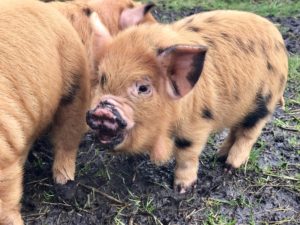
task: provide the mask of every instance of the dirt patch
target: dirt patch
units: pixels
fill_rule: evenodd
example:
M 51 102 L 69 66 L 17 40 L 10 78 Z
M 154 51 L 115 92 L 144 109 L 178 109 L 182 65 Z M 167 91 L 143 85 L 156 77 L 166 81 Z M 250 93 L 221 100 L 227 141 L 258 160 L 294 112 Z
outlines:
M 283 35 L 284 40 L 288 51 L 295 54 L 300 54 L 300 17 L 291 17 L 283 18 L 269 17 L 269 19 L 275 23 L 280 24 L 281 28 L 281 31 Z
M 270 223 L 300 224 L 300 196 L 299 192 L 300 184 L 299 180 L 300 164 L 300 140 L 299 133 L 280 124 L 278 120 L 295 122 L 299 116 L 299 107 L 295 105 L 290 108 L 289 113 L 285 113 L 281 110 L 277 110 L 272 121 L 265 128 L 251 155 L 251 159 L 247 165 L 231 174 L 224 173 L 223 164 L 216 161 L 214 154 L 220 144 L 226 135 L 226 131 L 215 135 L 210 139 L 200 159 L 200 167 L 198 175 L 198 185 L 194 193 L 183 196 L 176 195 L 172 188 L 174 162 L 158 167 L 151 164 L 147 156 L 139 156 L 131 157 L 123 155 L 117 156 L 100 150 L 94 142 L 91 135 L 87 135 L 82 142 L 78 156 L 76 181 L 63 186 L 53 184 L 51 170 L 53 158 L 51 146 L 46 137 L 37 142 L 29 156 L 26 166 L 24 182 L 25 186 L 22 211 L 26 223 L 31 225 L 46 224 L 170 224 L 235 224 L 255 224 Z M 270 17 L 272 21 L 279 23 L 285 28 L 284 35 L 290 51 L 300 53 L 299 36 L 299 18 L 278 18 Z M 182 16 L 188 16 L 203 9 L 199 8 L 181 13 L 175 13 L 171 11 L 155 10 L 156 14 L 161 15 L 162 21 L 170 21 Z M 285 96 L 291 96 L 293 88 L 288 88 Z

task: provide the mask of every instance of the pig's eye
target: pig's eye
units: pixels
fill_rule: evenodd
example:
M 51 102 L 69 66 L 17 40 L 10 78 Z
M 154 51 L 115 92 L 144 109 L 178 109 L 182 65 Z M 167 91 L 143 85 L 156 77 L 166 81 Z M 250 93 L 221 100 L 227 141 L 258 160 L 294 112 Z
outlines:
M 135 91 L 137 95 L 142 95 L 147 96 L 151 94 L 152 92 L 152 88 L 150 82 L 147 80 L 142 81 L 136 82 L 136 91 Z
M 141 94 L 146 94 L 150 93 L 150 85 L 140 85 L 138 88 L 138 93 Z
M 153 93 L 154 89 L 150 80 L 147 77 L 142 80 L 137 81 L 133 83 L 131 87 L 129 87 L 128 92 L 129 92 L 131 96 L 139 98 L 142 97 L 150 97 Z

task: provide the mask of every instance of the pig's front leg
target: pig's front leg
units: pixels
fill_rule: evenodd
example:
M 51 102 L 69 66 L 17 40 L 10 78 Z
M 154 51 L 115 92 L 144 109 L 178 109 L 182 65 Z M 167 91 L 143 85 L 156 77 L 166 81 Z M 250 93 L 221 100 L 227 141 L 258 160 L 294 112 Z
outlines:
M 173 146 L 173 141 L 169 136 L 167 132 L 166 132 L 159 135 L 150 153 L 150 158 L 152 162 L 158 165 L 159 165 L 166 163 L 171 158 Z
M 198 137 L 191 138 L 175 137 L 175 147 L 176 145 L 175 155 L 176 163 L 174 181 L 174 190 L 182 194 L 192 189 L 196 186 L 197 176 L 199 161 L 199 156 L 207 141 L 208 136 L 210 132 L 207 132 L 197 136 Z

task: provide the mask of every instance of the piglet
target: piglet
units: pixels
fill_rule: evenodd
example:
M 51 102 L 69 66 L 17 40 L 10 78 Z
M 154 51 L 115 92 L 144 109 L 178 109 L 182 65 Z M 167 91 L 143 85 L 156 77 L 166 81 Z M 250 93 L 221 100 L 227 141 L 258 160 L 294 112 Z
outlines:
M 248 12 L 219 10 L 193 15 L 171 24 L 164 25 L 160 24 L 142 25 L 128 29 L 114 37 L 110 36 L 97 16 L 92 17 L 93 28 L 97 34 L 94 38 L 107 44 L 98 51 L 95 45 L 95 51 L 99 53 L 98 76 L 99 83 L 94 93 L 91 108 L 87 114 L 87 123 L 96 132 L 100 144 L 116 152 L 149 153 L 151 160 L 157 163 L 166 162 L 174 154 L 176 161 L 174 181 L 174 189 L 183 193 L 195 186 L 200 156 L 210 134 L 228 127 L 230 133 L 216 154 L 224 159 L 230 168 L 237 168 L 247 161 L 252 147 L 278 104 L 283 104 L 283 94 L 287 79 L 288 69 L 288 61 L 286 49 L 281 35 L 277 28 L 266 19 Z

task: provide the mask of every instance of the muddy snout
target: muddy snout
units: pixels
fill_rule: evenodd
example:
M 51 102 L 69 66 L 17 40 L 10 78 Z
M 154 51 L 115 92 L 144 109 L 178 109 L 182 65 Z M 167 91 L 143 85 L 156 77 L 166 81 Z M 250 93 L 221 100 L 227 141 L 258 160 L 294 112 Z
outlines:
M 97 135 L 101 144 L 105 145 L 109 145 L 112 147 L 118 144 L 123 140 L 124 136 L 124 131 L 127 126 L 127 122 L 122 118 L 117 108 L 111 103 L 107 101 L 103 101 L 98 104 L 94 109 L 88 111 L 86 115 L 86 120 L 89 127 L 97 132 Z
M 87 124 L 93 129 L 103 129 L 107 128 L 110 129 L 115 130 L 119 128 L 122 129 L 126 128 L 127 124 L 125 120 L 121 118 L 121 116 L 117 109 L 116 110 L 115 106 L 110 103 L 106 101 L 105 102 L 101 102 L 95 109 L 91 110 L 88 111 L 86 116 Z

